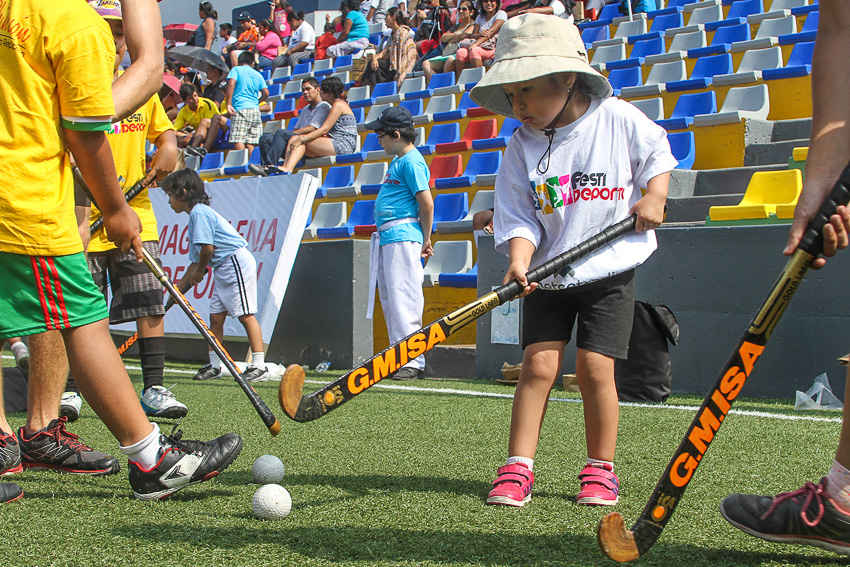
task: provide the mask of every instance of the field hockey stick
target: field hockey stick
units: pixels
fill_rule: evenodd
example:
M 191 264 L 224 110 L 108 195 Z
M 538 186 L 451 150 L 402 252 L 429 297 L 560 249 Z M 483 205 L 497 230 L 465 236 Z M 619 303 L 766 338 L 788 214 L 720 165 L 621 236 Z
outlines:
M 754 367 L 780 318 L 814 260 L 823 249 L 822 230 L 839 205 L 847 205 L 850 200 L 850 164 L 845 170 L 816 215 L 809 224 L 795 252 L 788 261 L 775 284 L 745 332 L 696 414 L 685 435 L 656 486 L 646 506 L 631 530 L 626 530 L 623 516 L 618 513 L 611 513 L 602 518 L 598 527 L 597 540 L 604 554 L 618 562 L 632 561 L 646 553 L 655 542 L 668 522 L 716 434 Z
M 138 332 L 135 332 L 134 334 L 127 338 L 123 344 L 118 347 L 118 351 L 119 355 L 123 355 L 123 353 L 127 351 L 138 340 Z M 165 312 L 167 313 L 175 304 L 175 303 L 172 297 L 169 297 L 165 305 Z M 180 289 L 181 293 L 185 294 L 192 285 L 187 284 L 183 289 Z
M 179 290 L 173 284 L 163 270 L 154 260 L 146 250 L 142 249 L 144 262 L 151 271 L 161 282 L 175 302 L 184 311 L 207 342 L 213 349 L 233 376 L 236 381 L 248 397 L 257 412 L 273 436 L 280 432 L 281 426 L 269 408 L 240 372 L 232 358 L 227 352 L 219 340 L 212 333 L 209 328 Z
M 128 203 L 143 191 L 148 188 L 155 179 L 155 177 L 148 180 L 142 179 L 132 186 L 124 195 L 125 201 Z M 104 218 L 102 215 L 94 221 L 90 226 L 90 234 L 93 235 L 97 232 L 102 229 L 104 222 Z
M 519 296 L 525 288 L 516 279 L 508 283 L 415 332 L 381 352 L 333 382 L 308 395 L 303 396 L 304 370 L 298 365 L 290 365 L 286 370 L 279 386 L 279 400 L 284 411 L 291 419 L 300 422 L 312 421 L 331 411 L 398 370 L 406 363 L 431 350 L 462 327 L 502 304 Z M 569 265 L 634 230 L 637 217 L 633 215 L 530 271 L 526 275 L 528 282 L 538 282 L 557 273 L 567 273 Z

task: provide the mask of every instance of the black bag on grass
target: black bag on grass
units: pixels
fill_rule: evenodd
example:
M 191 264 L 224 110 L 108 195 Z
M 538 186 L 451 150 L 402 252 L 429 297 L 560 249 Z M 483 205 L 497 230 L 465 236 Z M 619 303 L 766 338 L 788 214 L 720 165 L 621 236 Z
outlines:
M 6 413 L 26 412 L 28 400 L 28 375 L 16 367 L 2 368 L 4 408 Z
M 672 373 L 668 342 L 676 346 L 679 336 L 679 326 L 673 313 L 665 306 L 636 301 L 635 306 L 633 327 L 630 339 L 627 359 L 615 359 L 615 377 L 619 400 L 637 402 L 664 402 L 671 393 Z

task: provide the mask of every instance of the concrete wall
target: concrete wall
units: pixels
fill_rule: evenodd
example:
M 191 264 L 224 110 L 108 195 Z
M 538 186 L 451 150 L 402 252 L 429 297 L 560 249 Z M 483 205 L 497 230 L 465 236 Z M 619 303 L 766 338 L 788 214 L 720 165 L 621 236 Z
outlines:
M 671 348 L 674 392 L 706 393 L 777 278 L 786 261 L 781 252 L 787 237 L 788 225 L 743 227 L 668 227 L 658 231 L 659 249 L 637 272 L 636 292 L 638 300 L 666 304 L 675 314 L 682 329 L 679 345 Z M 826 372 L 837 396 L 843 396 L 845 371 L 835 360 L 850 351 L 850 315 L 846 312 L 847 292 L 845 283 L 850 275 L 850 254 L 841 254 L 831 260 L 824 270 L 810 273 L 786 311 L 744 389 L 745 396 L 793 398 L 795 390 L 807 390 L 817 375 Z M 477 375 L 481 378 L 497 378 L 502 362 L 515 363 L 521 361 L 523 351 L 515 345 L 494 345 L 490 343 L 490 314 L 479 319 L 477 339 Z M 492 236 L 479 240 L 479 296 L 500 283 L 507 265 L 506 258 L 492 249 Z M 564 372 L 573 372 L 576 350 L 569 345 L 566 350 Z

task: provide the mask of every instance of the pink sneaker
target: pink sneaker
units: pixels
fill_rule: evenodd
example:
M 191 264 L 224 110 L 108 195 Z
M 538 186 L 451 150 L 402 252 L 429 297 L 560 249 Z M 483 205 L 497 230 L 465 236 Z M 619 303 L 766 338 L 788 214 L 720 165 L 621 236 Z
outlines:
M 531 500 L 531 495 L 534 479 L 533 473 L 525 465 L 517 463 L 500 467 L 497 471 L 497 476 L 493 483 L 494 487 L 489 493 L 486 503 L 491 505 L 495 504 L 521 507 Z
M 587 464 L 578 476 L 581 484 L 581 488 L 577 496 L 577 504 L 584 505 L 595 505 L 612 506 L 618 503 L 619 485 L 619 479 L 613 472 L 613 467 L 609 465 Z

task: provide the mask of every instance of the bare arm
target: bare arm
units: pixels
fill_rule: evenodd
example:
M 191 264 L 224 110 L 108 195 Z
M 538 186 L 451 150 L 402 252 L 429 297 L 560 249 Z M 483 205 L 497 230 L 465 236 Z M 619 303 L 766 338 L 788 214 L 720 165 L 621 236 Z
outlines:
M 150 171 L 146 178 L 147 181 L 155 176 L 159 181 L 175 170 L 178 158 L 178 151 L 176 135 L 173 130 L 169 130 L 159 135 L 154 143 L 157 148 L 157 151 L 153 158 Z
M 430 191 L 420 191 L 415 195 L 419 206 L 419 213 L 420 225 L 423 232 L 423 243 L 421 253 L 422 257 L 433 256 L 434 252 L 431 242 L 431 236 L 433 225 L 434 206 L 433 199 Z
M 230 115 L 235 115 L 235 109 L 232 105 L 232 100 L 235 88 L 236 79 L 228 79 L 226 89 L 226 104 L 227 110 Z
M 640 231 L 651 230 L 658 227 L 663 222 L 664 207 L 667 197 L 670 174 L 669 171 L 654 177 L 648 181 L 645 195 L 630 209 L 630 214 L 637 213 L 636 231 Z
M 304 136 L 304 143 L 323 136 L 331 129 L 341 115 L 343 109 L 343 105 L 347 106 L 345 102 L 337 99 L 332 106 L 327 118 L 326 118 L 321 127 L 318 128 L 309 134 Z
M 127 117 L 146 102 L 161 87 L 164 62 L 161 18 L 157 0 L 123 0 L 122 9 L 126 43 L 133 63 L 113 84 L 112 89 L 117 121 Z
M 537 288 L 537 282 L 529 284 L 526 277 L 532 256 L 535 250 L 534 244 L 530 241 L 521 237 L 516 237 L 509 240 L 509 266 L 503 281 L 504 285 L 514 279 L 518 280 L 526 288 L 520 298 L 526 295 Z
M 263 88 L 260 93 L 259 102 L 261 103 L 268 99 L 269 95 L 269 92 L 268 88 Z
M 343 24 L 343 28 L 338 38 L 338 43 L 344 42 L 347 38 L 352 26 L 352 20 L 346 17 Z

